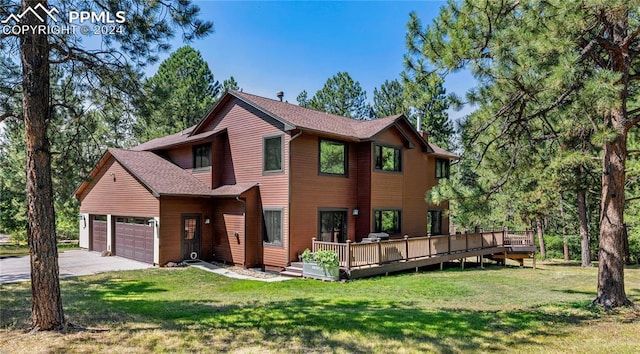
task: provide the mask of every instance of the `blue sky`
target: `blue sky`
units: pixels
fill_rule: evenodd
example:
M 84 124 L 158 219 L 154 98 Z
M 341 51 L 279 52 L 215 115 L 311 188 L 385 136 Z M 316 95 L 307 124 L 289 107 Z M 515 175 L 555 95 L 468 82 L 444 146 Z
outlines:
M 374 87 L 379 87 L 384 81 L 399 78 L 405 51 L 405 33 L 410 11 L 415 11 L 426 26 L 438 14 L 439 8 L 446 3 L 442 1 L 324 1 L 319 2 L 299 1 L 195 1 L 201 8 L 202 18 L 213 22 L 216 31 L 206 38 L 189 44 L 201 52 L 217 80 L 222 81 L 233 75 L 245 92 L 274 98 L 277 91 L 284 91 L 286 100 L 295 104 L 297 95 L 304 89 L 311 96 L 320 89 L 328 78 L 340 71 L 347 71 L 367 92 L 367 99 L 372 100 Z M 463 95 L 473 84 L 473 79 L 466 71 L 447 78 L 445 85 L 448 91 Z M 452 119 L 468 113 L 470 109 L 464 109 L 460 112 L 450 112 Z M 172 51 L 183 45 L 179 37 L 173 43 Z M 153 74 L 157 69 L 157 64 L 147 69 L 147 74 Z M 167 57 L 167 52 L 160 60 Z

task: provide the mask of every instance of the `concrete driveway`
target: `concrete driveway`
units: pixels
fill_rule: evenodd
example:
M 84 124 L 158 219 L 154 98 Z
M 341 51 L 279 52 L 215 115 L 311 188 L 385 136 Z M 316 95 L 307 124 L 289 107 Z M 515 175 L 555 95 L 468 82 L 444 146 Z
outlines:
M 152 265 L 116 256 L 106 257 L 101 257 L 100 253 L 81 250 L 70 250 L 59 254 L 60 277 L 68 277 L 93 274 L 119 270 L 129 270 L 144 269 L 152 267 Z M 23 257 L 12 257 L 0 259 L 0 284 L 30 280 L 30 260 L 28 255 Z

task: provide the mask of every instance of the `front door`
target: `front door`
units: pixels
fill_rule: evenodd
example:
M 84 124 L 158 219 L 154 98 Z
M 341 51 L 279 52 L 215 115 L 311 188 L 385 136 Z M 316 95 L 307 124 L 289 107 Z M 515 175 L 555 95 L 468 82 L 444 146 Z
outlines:
M 332 242 L 346 242 L 347 234 L 346 222 L 347 218 L 347 210 L 328 210 L 319 212 L 319 241 Z
M 182 214 L 182 249 L 183 259 L 199 259 L 200 255 L 201 225 L 201 216 L 192 214 L 188 215 Z

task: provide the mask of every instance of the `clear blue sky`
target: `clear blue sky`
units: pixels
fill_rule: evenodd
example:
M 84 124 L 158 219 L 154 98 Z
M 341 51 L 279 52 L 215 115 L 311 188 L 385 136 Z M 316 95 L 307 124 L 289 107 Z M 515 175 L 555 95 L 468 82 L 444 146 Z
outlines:
M 424 25 L 428 24 L 438 13 L 444 1 L 328 1 L 314 2 L 300 1 L 195 1 L 201 8 L 202 18 L 213 22 L 216 31 L 204 39 L 196 41 L 190 44 L 201 52 L 217 80 L 222 81 L 233 75 L 243 91 L 275 99 L 276 91 L 285 91 L 285 100 L 297 104 L 296 97 L 304 89 L 311 96 L 320 89 L 328 78 L 340 71 L 347 71 L 367 92 L 367 98 L 372 101 L 374 87 L 378 87 L 386 80 L 398 78 L 403 68 L 406 26 L 411 11 L 417 12 Z M 473 84 L 473 79 L 468 73 L 464 72 L 448 77 L 445 85 L 448 91 L 463 95 Z M 469 108 L 459 112 L 451 112 L 452 118 L 468 113 Z M 179 37 L 173 43 L 172 51 L 183 45 Z M 147 69 L 148 75 L 156 72 L 158 64 Z M 169 53 L 162 55 L 161 60 L 167 57 Z

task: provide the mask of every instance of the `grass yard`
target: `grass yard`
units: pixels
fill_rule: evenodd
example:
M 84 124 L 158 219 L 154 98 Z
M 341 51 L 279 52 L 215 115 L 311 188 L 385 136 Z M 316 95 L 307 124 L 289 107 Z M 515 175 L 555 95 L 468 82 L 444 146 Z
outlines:
M 192 268 L 116 272 L 62 281 L 63 299 L 67 316 L 74 324 L 88 328 L 67 333 L 28 333 L 30 287 L 28 283 L 1 285 L 0 352 L 236 352 L 251 353 L 274 352 L 451 352 L 470 351 L 632 353 L 640 351 L 640 314 L 629 310 L 609 314 L 588 307 L 595 294 L 597 269 L 546 263 L 537 269 L 489 266 L 485 269 L 453 269 L 404 274 L 358 280 L 346 283 L 328 283 L 311 280 L 295 280 L 278 283 L 234 280 Z M 636 303 L 640 303 L 640 269 L 636 267 L 626 271 L 627 293 Z
M 6 245 L 0 245 L 0 258 L 7 257 L 14 257 L 27 256 L 30 254 L 29 250 L 29 246 L 24 244 L 10 244 Z M 78 242 L 64 242 L 58 244 L 58 251 L 63 252 L 67 250 L 79 249 Z

